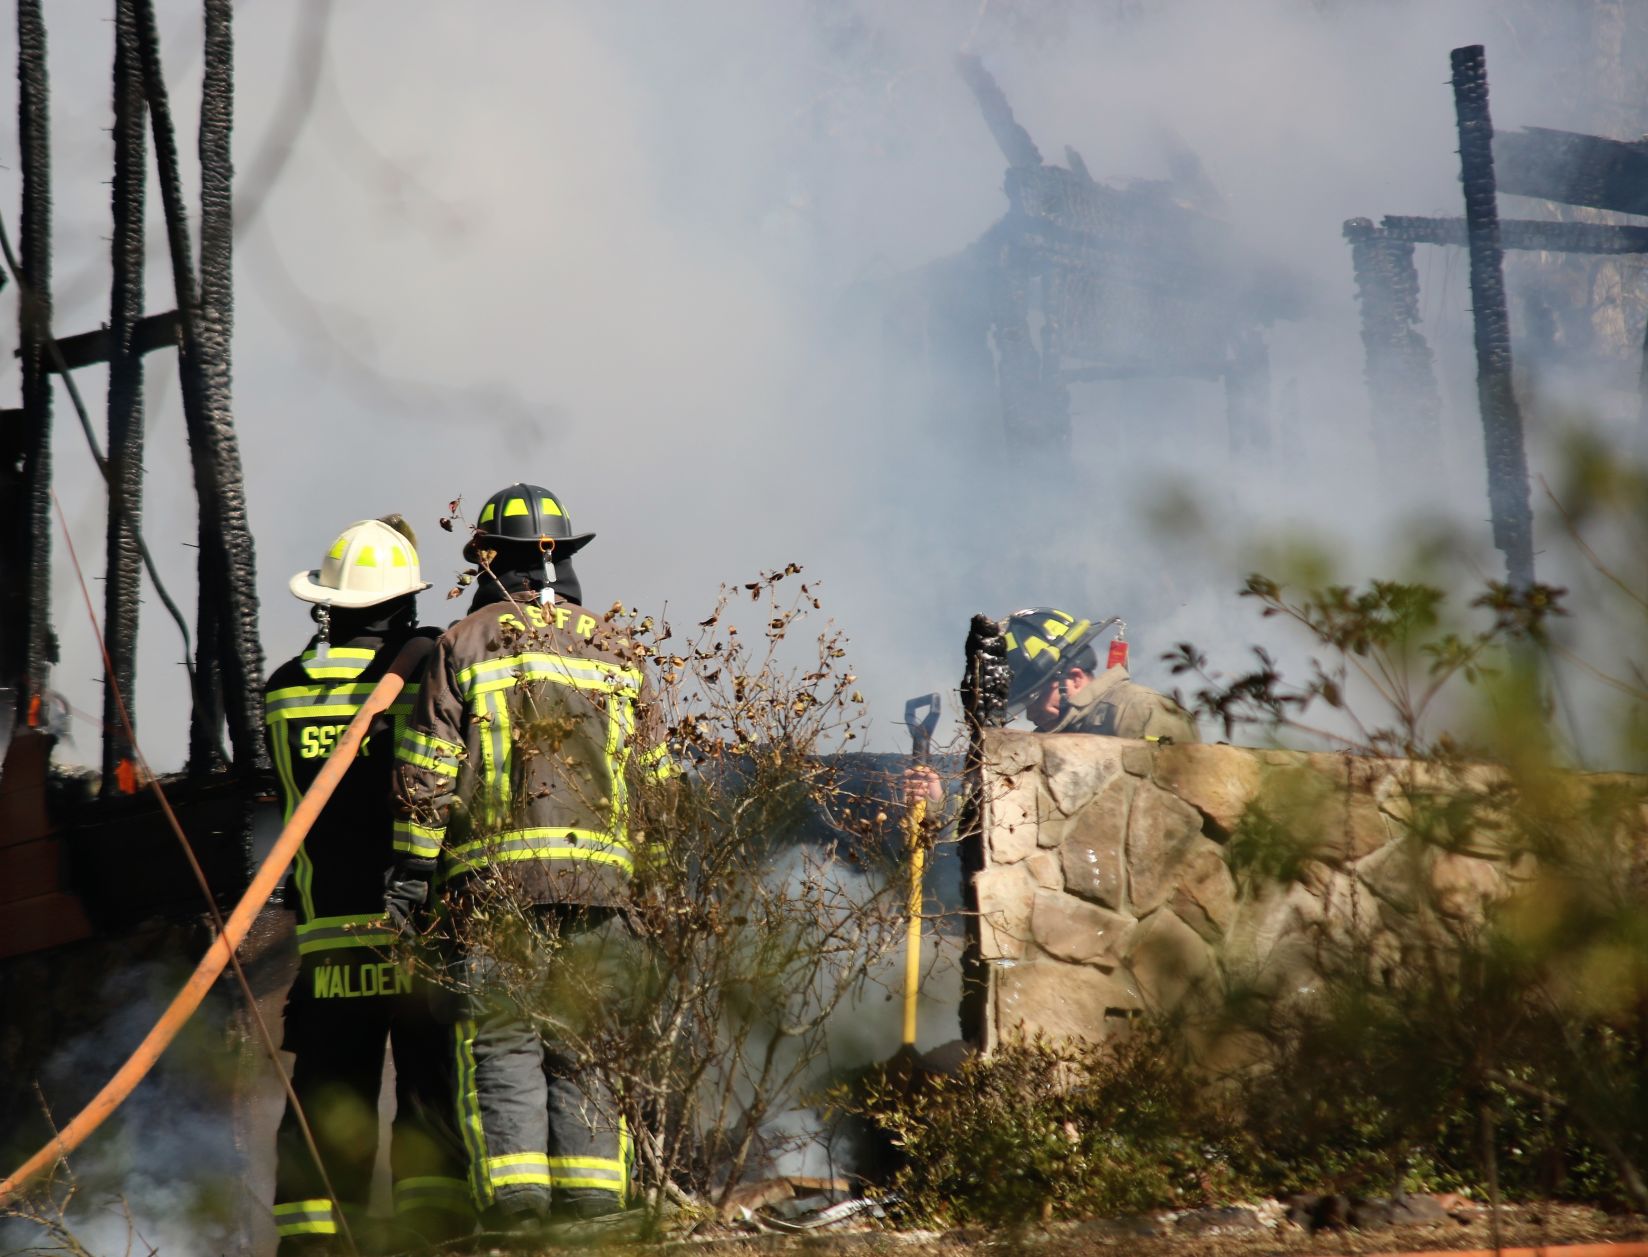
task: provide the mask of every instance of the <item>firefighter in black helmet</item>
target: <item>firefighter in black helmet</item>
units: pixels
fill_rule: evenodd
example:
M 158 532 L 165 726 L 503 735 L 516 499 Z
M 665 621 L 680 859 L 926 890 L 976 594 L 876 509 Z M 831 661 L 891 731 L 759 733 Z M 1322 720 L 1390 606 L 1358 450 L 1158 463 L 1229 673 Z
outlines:
M 402 1242 L 436 1242 L 470 1231 L 475 1221 L 463 1178 L 463 1155 L 454 1124 L 442 1028 L 433 1021 L 421 982 L 392 956 L 396 936 L 382 912 L 381 877 L 393 840 L 388 794 L 397 734 L 408 717 L 437 634 L 417 627 L 415 595 L 424 588 L 414 537 L 399 515 L 349 524 L 331 544 L 318 567 L 292 576 L 291 592 L 313 606 L 317 630 L 304 651 L 275 670 L 264 698 L 269 741 L 287 817 L 307 790 L 364 698 L 406 646 L 422 651 L 400 699 L 374 726 L 298 853 L 285 901 L 296 910 L 299 971 L 286 999 L 283 1046 L 295 1056 L 291 1084 L 313 1133 L 327 1176 L 321 1177 L 294 1113 L 289 1108 L 278 1132 L 274 1215 L 281 1254 L 350 1251 L 344 1235 L 364 1219 L 378 1144 L 378 1103 L 387 1039 L 395 1066 L 397 1109 L 391 1133 L 391 1169 Z M 338 1218 L 327 1180 L 347 1214 Z
M 1055 608 L 1033 608 L 1012 613 L 1006 622 L 1005 637 L 1012 677 L 1007 706 L 1009 718 L 1023 713 L 1040 733 L 1079 732 L 1163 742 L 1199 742 L 1194 719 L 1171 699 L 1129 678 L 1124 641 L 1114 639 L 1106 667 L 1100 670 L 1094 646 L 1106 628 L 1120 624 L 1114 619 L 1095 624 Z
M 481 549 L 496 550 L 512 562 L 519 557 L 525 575 L 518 576 L 507 564 L 489 563 L 480 574 L 481 586 L 470 610 L 477 609 L 488 588 L 501 580 L 519 583 L 523 589 L 541 572 L 546 586 L 557 600 L 573 604 L 583 603 L 581 586 L 571 564 L 572 557 L 595 537 L 593 533 L 575 534 L 558 497 L 541 486 L 518 483 L 496 493 L 483 504 L 471 537 L 463 549 L 463 556 L 469 563 L 479 563 Z
M 1003 625 L 1011 676 L 1005 715 L 1010 719 L 1023 714 L 1039 733 L 1087 733 L 1174 743 L 1199 742 L 1195 719 L 1170 698 L 1130 679 L 1119 619 L 1095 623 L 1054 608 L 1044 607 L 1015 611 Z M 929 768 L 917 765 L 906 771 L 903 789 L 904 801 L 942 802 L 941 779 Z M 1095 646 L 1107 628 L 1117 627 L 1104 668 L 1099 668 Z
M 604 998 L 607 963 L 628 941 L 623 915 L 635 862 L 624 807 L 626 773 L 641 754 L 635 746 L 642 675 L 592 613 L 567 599 L 567 560 L 593 538 L 574 531 L 560 497 L 540 486 L 520 482 L 493 495 L 482 507 L 464 555 L 481 567 L 470 613 L 444 634 L 396 758 L 397 862 L 386 884 L 390 915 L 412 918 L 438 889 L 448 907 L 460 1007 L 452 1035 L 459 1123 L 468 1149 L 471 1187 L 487 1230 L 531 1231 L 553 1217 L 588 1218 L 622 1208 L 628 1176 L 626 1143 L 601 1079 L 554 1028 L 558 1018 L 532 1014 L 569 987 L 579 991 L 579 1018 Z M 508 943 L 536 959 L 510 967 L 494 954 L 499 927 L 520 930 Z M 534 742 L 528 729 L 554 727 L 552 748 Z

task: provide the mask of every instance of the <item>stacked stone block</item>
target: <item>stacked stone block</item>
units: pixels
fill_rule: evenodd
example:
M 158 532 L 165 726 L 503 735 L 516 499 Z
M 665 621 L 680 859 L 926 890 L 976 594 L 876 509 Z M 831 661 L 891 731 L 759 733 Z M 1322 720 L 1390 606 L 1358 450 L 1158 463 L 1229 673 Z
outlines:
M 1345 755 L 1245 749 L 1221 744 L 1159 746 L 1123 739 L 992 730 L 984 734 L 984 770 L 979 781 L 983 868 L 976 876 L 980 952 L 988 973 L 986 1044 L 1023 1033 L 1097 1042 L 1122 1032 L 1140 1015 L 1211 1007 L 1234 986 L 1276 1001 L 1315 990 L 1328 960 L 1341 967 L 1349 956 L 1389 982 L 1423 949 L 1428 957 L 1479 929 L 1489 908 L 1538 874 L 1537 861 L 1500 821 L 1511 805 L 1505 774 L 1489 765 L 1446 766 Z M 1632 779 L 1575 776 L 1565 788 L 1579 801 L 1592 789 Z M 1629 841 L 1640 848 L 1647 819 Z

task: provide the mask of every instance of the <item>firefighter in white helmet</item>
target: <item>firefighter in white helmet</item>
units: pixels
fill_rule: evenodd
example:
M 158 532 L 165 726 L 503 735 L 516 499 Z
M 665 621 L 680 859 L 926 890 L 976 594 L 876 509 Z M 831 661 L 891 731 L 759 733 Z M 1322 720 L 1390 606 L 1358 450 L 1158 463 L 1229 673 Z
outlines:
M 317 630 L 302 653 L 275 669 L 266 689 L 266 722 L 286 815 L 290 815 L 369 692 L 408 643 L 424 652 L 399 699 L 376 724 L 298 853 L 286 897 L 295 914 L 300 969 L 285 1006 L 284 1047 L 295 1055 L 292 1085 L 313 1132 L 327 1176 L 322 1178 L 290 1106 L 278 1133 L 275 1217 L 281 1255 L 346 1251 L 345 1228 L 358 1240 L 378 1147 L 378 1107 L 386 1039 L 392 1046 L 398 1097 L 390 1157 L 402 1244 L 446 1239 L 472 1230 L 473 1216 L 463 1178 L 462 1144 L 452 1125 L 444 1032 L 433 1020 L 421 981 L 393 956 L 398 934 L 383 917 L 382 873 L 391 851 L 390 781 L 398 737 L 413 706 L 438 630 L 417 627 L 416 594 L 429 586 L 421 578 L 414 534 L 398 515 L 352 523 L 335 538 L 317 569 L 296 573 L 288 584 L 294 596 L 312 605 Z M 339 1220 L 326 1180 L 347 1214 Z

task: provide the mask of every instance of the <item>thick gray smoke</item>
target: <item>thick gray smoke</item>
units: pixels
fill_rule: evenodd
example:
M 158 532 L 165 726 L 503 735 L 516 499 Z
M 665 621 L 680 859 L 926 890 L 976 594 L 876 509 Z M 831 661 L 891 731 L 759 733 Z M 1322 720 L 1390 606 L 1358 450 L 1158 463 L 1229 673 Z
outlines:
M 236 396 L 271 661 L 295 651 L 309 626 L 284 586 L 352 518 L 402 510 L 423 534 L 428 619 L 457 613 L 439 598 L 460 558 L 434 520 L 461 493 L 471 510 L 495 487 L 522 476 L 552 485 L 599 539 L 580 563 L 588 600 L 700 610 L 718 582 L 797 560 L 825 582 L 827 605 L 849 629 L 882 749 L 899 749 L 902 698 L 954 683 L 967 613 L 1045 602 L 1129 619 L 1137 673 L 1165 684 L 1156 655 L 1180 638 L 1233 652 L 1264 629 L 1230 595 L 1251 559 L 1240 542 L 1302 529 L 1341 553 L 1351 577 L 1386 570 L 1416 510 L 1439 510 L 1486 534 L 1461 255 L 1421 251 L 1424 312 L 1445 382 L 1445 500 L 1416 503 L 1375 475 L 1344 221 L 1355 214 L 1459 212 L 1447 49 L 1487 43 L 1496 121 L 1636 133 L 1642 121 L 1586 71 L 1606 4 L 1178 0 L 1167 4 L 804 0 L 641 7 L 499 2 L 481 9 L 360 3 L 345 6 L 244 4 L 238 15 L 237 154 L 242 170 L 280 169 L 273 185 L 253 187 L 237 263 Z M 1003 213 L 1002 159 L 953 64 L 962 49 L 979 54 L 1050 161 L 1072 144 L 1099 180 L 1162 179 L 1174 145 L 1198 154 L 1243 256 L 1294 276 L 1301 316 L 1269 330 L 1279 448 L 1260 460 L 1232 458 L 1217 382 L 1118 383 L 1076 390 L 1074 481 L 1005 481 L 1000 432 L 949 420 L 928 403 L 944 360 L 901 361 L 882 336 L 887 303 L 914 271 L 966 248 Z M 82 331 L 105 319 L 110 25 L 95 6 L 53 6 L 59 333 Z M 192 599 L 194 516 L 171 361 L 151 358 L 146 533 L 174 589 Z M 164 766 L 182 758 L 186 702 L 174 629 L 147 602 L 136 707 L 152 758 Z M 60 397 L 58 483 L 96 597 L 101 564 L 102 494 Z M 55 557 L 61 688 L 80 712 L 97 713 L 100 669 L 61 545 Z M 181 0 L 162 6 L 168 64 L 186 153 L 198 89 L 198 13 Z M 1157 528 L 1189 502 L 1220 544 L 1172 546 Z M 153 197 L 149 309 L 172 302 Z M 0 139 L 0 204 L 16 206 L 15 137 Z M 96 722 L 80 718 L 76 754 L 95 758 Z M 79 383 L 100 411 L 102 380 L 87 370 Z M 1612 395 L 1579 397 L 1591 409 L 1618 409 Z M 311 104 L 304 86 L 323 46 Z
M 214 999 L 118 1112 L 52 1180 L 0 1219 L 0 1252 L 81 1252 L 113 1256 L 158 1252 L 190 1256 L 247 1250 L 247 1236 L 268 1227 L 265 1208 L 253 1202 L 268 1195 L 267 1147 L 272 1144 L 273 1119 L 267 1105 L 240 1093 L 238 1084 L 252 1080 L 224 1049 L 226 1003 Z M 50 1100 L 49 1119 L 61 1126 L 96 1091 L 155 1022 L 182 977 L 179 965 L 130 957 L 90 989 L 87 1006 L 108 1010 L 107 1016 L 58 1044 L 38 1072 L 39 1095 Z M 7 1131 L 7 1158 L 21 1160 L 20 1131 Z M 272 1091 L 267 1073 L 257 1078 L 264 1097 Z M 35 1138 L 41 1122 L 31 1121 L 28 1136 Z

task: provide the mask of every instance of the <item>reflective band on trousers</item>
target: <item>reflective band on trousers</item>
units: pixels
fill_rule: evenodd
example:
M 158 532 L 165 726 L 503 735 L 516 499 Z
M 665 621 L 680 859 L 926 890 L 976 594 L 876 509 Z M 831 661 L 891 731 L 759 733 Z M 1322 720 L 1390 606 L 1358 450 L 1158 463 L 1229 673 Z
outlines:
M 484 1168 L 486 1157 L 486 1143 L 477 1090 L 476 1065 L 473 1048 L 478 1026 L 473 1020 L 461 1020 L 454 1025 L 455 1086 L 454 1096 L 458 1126 L 469 1161 L 472 1193 L 477 1205 L 483 1208 L 492 1202 L 492 1192 Z
M 305 1234 L 338 1234 L 338 1226 L 331 1201 L 324 1198 L 278 1203 L 272 1209 L 278 1235 L 283 1237 Z
M 395 1210 L 397 1214 L 423 1210 L 436 1210 L 468 1216 L 474 1212 L 468 1184 L 460 1179 L 442 1176 L 417 1176 L 396 1181 L 393 1189 Z
M 549 1158 L 542 1152 L 523 1152 L 486 1157 L 484 1163 L 486 1178 L 491 1188 L 516 1185 L 532 1185 L 551 1186 Z
M 626 1172 L 622 1160 L 588 1157 L 549 1157 L 548 1161 L 552 1185 L 557 1189 L 586 1188 L 604 1189 L 623 1197 L 626 1186 Z
M 603 863 L 621 868 L 626 874 L 633 872 L 633 859 L 626 843 L 598 831 L 557 827 L 540 827 L 503 832 L 449 849 L 450 867 L 443 871 L 443 878 L 476 870 L 490 864 L 531 860 Z

